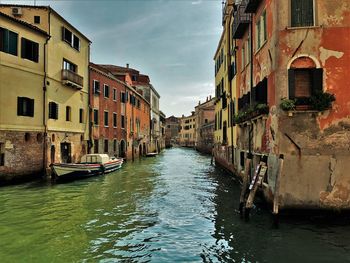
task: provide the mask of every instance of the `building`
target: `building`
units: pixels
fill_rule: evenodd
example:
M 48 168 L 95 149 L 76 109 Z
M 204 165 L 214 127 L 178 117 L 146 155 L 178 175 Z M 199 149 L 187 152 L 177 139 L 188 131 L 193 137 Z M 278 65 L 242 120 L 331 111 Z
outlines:
M 125 146 L 126 136 L 125 127 L 122 127 L 123 118 L 121 113 L 122 107 L 122 103 L 121 96 L 124 91 L 125 84 L 116 78 L 109 72 L 105 69 L 95 64 L 90 63 L 90 116 L 91 122 L 90 134 L 91 138 L 90 139 L 93 143 L 91 152 L 96 153 L 106 153 L 112 156 L 125 157 L 125 149 L 121 146 Z
M 134 160 L 134 158 L 144 155 L 149 152 L 152 146 L 151 145 L 150 114 L 150 109 L 151 107 L 149 101 L 141 90 L 137 89 L 135 85 L 139 83 L 139 71 L 131 68 L 127 65 L 127 67 L 123 67 L 112 65 L 98 65 L 101 67 L 109 71 L 113 76 L 124 84 L 124 90 L 121 95 L 122 108 L 121 112 L 122 124 L 123 129 L 125 129 L 125 141 L 121 141 L 121 149 L 125 149 L 125 157 L 130 160 Z
M 1 77 L 0 94 L 0 104 L 2 109 L 0 112 L 0 180 L 12 180 L 29 178 L 33 175 L 38 176 L 44 171 L 45 165 L 45 144 L 44 99 L 45 91 L 43 91 L 45 70 L 45 50 L 49 35 L 44 31 L 37 27 L 0 12 L 0 73 Z
M 237 144 L 232 164 L 227 167 L 238 175 L 250 167 L 245 167 L 245 158 L 252 158 L 253 167 L 267 158 L 268 171 L 262 189 L 267 200 L 283 209 L 294 208 L 327 209 L 350 209 L 350 179 L 347 172 L 350 168 L 348 142 L 350 131 L 349 80 L 345 73 L 350 64 L 350 46 L 348 45 L 350 33 L 350 20 L 344 19 L 350 11 L 350 2 L 337 0 L 269 1 L 261 1 L 245 0 L 235 2 L 232 29 L 232 36 L 236 58 L 236 82 L 238 102 L 238 111 L 232 119 L 237 129 Z M 283 170 L 279 171 L 279 157 L 284 159 Z
M 214 143 L 214 136 L 215 114 L 215 98 L 206 97 L 206 101 L 203 103 L 199 103 L 195 108 L 195 147 L 199 152 L 211 154 L 213 149 Z
M 232 38 L 233 18 L 234 6 L 236 1 L 232 0 L 228 0 L 223 4 L 222 17 L 222 23 L 223 29 L 217 49 L 214 56 L 215 66 L 215 100 L 214 149 L 215 161 L 222 166 L 231 171 L 235 170 L 233 166 L 235 154 L 237 130 L 233 120 L 236 112 L 237 104 L 237 94 L 236 83 L 237 79 L 236 72 L 236 52 L 235 43 Z
M 0 4 L 0 11 L 12 17 L 35 26 L 50 35 L 44 50 L 46 59 L 43 85 L 44 95 L 43 93 L 44 129 L 44 140 L 46 143 L 44 146 L 46 152 L 45 161 L 45 168 L 55 162 L 78 162 L 83 154 L 87 153 L 88 143 L 89 138 L 88 133 L 88 121 L 89 117 L 88 110 L 88 103 L 89 99 L 88 94 L 88 72 L 90 48 L 90 40 L 54 10 L 47 6 L 10 5 Z M 33 43 L 25 47 L 31 49 L 36 46 Z
M 160 116 L 159 103 L 160 96 L 153 86 L 150 82 L 150 78 L 146 75 L 140 74 L 139 71 L 129 67 L 129 63 L 124 67 L 109 65 L 101 65 L 113 73 L 116 77 L 125 82 L 131 86 L 140 94 L 147 100 L 150 105 L 150 120 L 151 118 L 150 127 L 150 139 L 149 143 L 148 152 L 158 152 L 162 149 L 161 138 Z
M 165 123 L 166 123 L 165 132 L 165 147 L 168 148 L 169 148 L 179 143 L 179 137 L 180 123 L 180 119 L 174 116 L 169 116 L 171 117 L 166 118 Z
M 165 141 L 166 137 L 165 133 L 166 123 L 166 115 L 161 111 L 159 112 L 160 120 L 160 140 L 158 141 L 160 141 L 159 145 L 160 143 L 160 148 L 163 149 L 165 148 Z
M 43 148 L 43 162 L 45 169 L 50 164 L 56 162 L 77 162 L 83 154 L 87 152 L 88 140 L 88 70 L 90 43 L 88 39 L 50 7 L 44 6 L 10 5 L 0 4 L 0 11 L 10 17 L 21 21 L 23 25 L 28 24 L 45 32 L 49 37 L 45 42 L 44 48 L 40 50 L 40 43 L 23 38 L 21 38 L 21 57 L 36 63 L 43 63 L 43 67 L 39 67 L 45 72 L 43 74 L 38 71 L 32 73 L 41 74 L 43 78 L 41 88 L 43 91 L 41 102 L 42 108 L 42 124 L 44 128 L 42 139 L 44 141 Z M 27 84 L 31 85 L 30 78 L 24 80 Z
M 183 115 L 180 119 L 180 124 L 179 141 L 179 145 L 185 147 L 195 147 L 195 137 L 196 131 L 195 133 L 196 123 L 195 113 L 194 110 L 190 116 L 185 116 Z

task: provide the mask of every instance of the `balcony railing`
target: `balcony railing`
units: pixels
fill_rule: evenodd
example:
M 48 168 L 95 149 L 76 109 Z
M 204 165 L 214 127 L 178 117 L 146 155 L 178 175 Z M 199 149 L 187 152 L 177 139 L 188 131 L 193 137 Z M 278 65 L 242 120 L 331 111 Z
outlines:
M 233 31 L 232 34 L 234 39 L 241 39 L 243 36 L 251 21 L 251 15 L 246 13 L 245 12 L 246 6 L 245 4 L 241 4 L 239 5 L 238 5 L 236 10 L 234 13 L 234 21 L 232 31 Z
M 83 87 L 83 77 L 79 75 L 74 72 L 69 70 L 63 69 L 62 72 L 62 82 L 64 85 L 71 86 L 77 89 L 82 89 Z
M 255 13 L 258 7 L 262 1 L 263 0 L 243 0 L 243 5 L 244 3 L 246 7 L 245 8 L 245 12 L 248 13 Z

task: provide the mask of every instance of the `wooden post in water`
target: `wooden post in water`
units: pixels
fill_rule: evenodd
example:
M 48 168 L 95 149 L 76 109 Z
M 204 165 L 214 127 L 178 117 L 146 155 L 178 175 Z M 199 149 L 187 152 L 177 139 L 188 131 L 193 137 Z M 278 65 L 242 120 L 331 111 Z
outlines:
M 248 220 L 250 211 L 253 206 L 255 196 L 259 185 L 261 185 L 264 178 L 266 174 L 267 168 L 266 163 L 263 161 L 261 161 L 257 167 L 255 173 L 254 177 L 251 183 L 249 188 L 250 190 L 249 196 L 248 196 L 245 208 L 245 219 Z
M 252 153 L 248 154 L 247 158 L 245 162 L 245 169 L 243 177 L 243 181 L 240 198 L 239 210 L 242 218 L 243 216 L 243 210 L 245 202 L 247 189 L 248 187 L 249 176 L 251 163 L 252 157 Z
M 279 159 L 279 165 L 278 170 L 275 181 L 275 187 L 273 203 L 273 218 L 275 226 L 278 226 L 278 222 L 279 204 L 279 199 L 280 183 L 283 167 L 284 159 L 284 155 L 282 154 L 280 154 Z

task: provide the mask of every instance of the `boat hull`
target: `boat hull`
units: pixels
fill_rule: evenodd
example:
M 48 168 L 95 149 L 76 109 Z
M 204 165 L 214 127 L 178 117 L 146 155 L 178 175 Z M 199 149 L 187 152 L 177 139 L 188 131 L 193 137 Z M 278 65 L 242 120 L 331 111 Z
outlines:
M 91 164 L 87 163 L 75 164 L 52 164 L 53 177 L 55 181 L 73 180 L 86 178 L 112 172 L 117 170 L 121 168 L 123 161 L 121 160 L 116 160 L 103 164 Z

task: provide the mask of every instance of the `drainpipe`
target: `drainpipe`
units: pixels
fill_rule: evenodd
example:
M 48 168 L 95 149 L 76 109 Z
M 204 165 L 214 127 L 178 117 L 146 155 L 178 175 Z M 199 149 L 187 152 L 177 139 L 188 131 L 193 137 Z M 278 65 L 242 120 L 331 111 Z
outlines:
M 252 15 L 249 15 L 251 20 L 250 25 L 250 107 L 252 107 L 252 98 L 253 80 L 253 24 Z M 253 128 L 252 123 L 249 132 L 249 153 L 251 156 L 252 152 L 252 136 Z
M 234 111 L 233 108 L 233 101 L 232 82 L 233 77 L 232 74 L 232 67 L 230 67 L 228 68 L 231 69 L 230 77 L 231 75 L 231 80 L 229 80 L 229 84 L 231 97 L 231 101 L 230 106 L 229 113 L 231 112 L 231 120 L 230 117 L 230 113 L 229 115 L 228 113 L 229 119 L 229 121 L 231 129 L 231 161 L 233 166 L 234 164 L 234 156 L 233 137 L 233 125 L 232 120 L 233 120 L 232 116 Z M 232 17 L 233 16 L 229 15 L 229 28 L 228 32 L 229 48 L 229 55 L 228 53 L 229 61 L 229 65 L 233 66 L 232 65 L 231 56 L 231 48 L 230 50 L 231 44 L 231 37 L 232 39 L 231 30 L 231 23 Z
M 88 54 L 89 61 L 88 66 L 88 116 L 88 139 L 89 137 L 88 146 L 88 153 L 91 153 L 93 139 L 92 132 L 92 116 L 93 112 L 92 107 L 93 101 L 92 97 L 93 95 L 91 91 L 92 87 L 91 86 L 91 80 L 90 71 L 91 73 L 90 66 L 90 47 L 91 43 L 89 43 Z
M 48 131 L 46 114 L 47 110 L 46 111 L 47 103 L 46 104 L 47 96 L 47 55 L 48 57 L 47 47 L 48 43 L 51 38 L 50 32 L 51 12 L 51 8 L 49 8 L 48 20 L 49 28 L 49 35 L 46 39 L 44 46 L 44 69 L 43 90 L 43 122 L 44 130 L 43 151 L 43 167 L 46 175 L 46 170 L 48 162 L 47 157 L 47 139 Z

